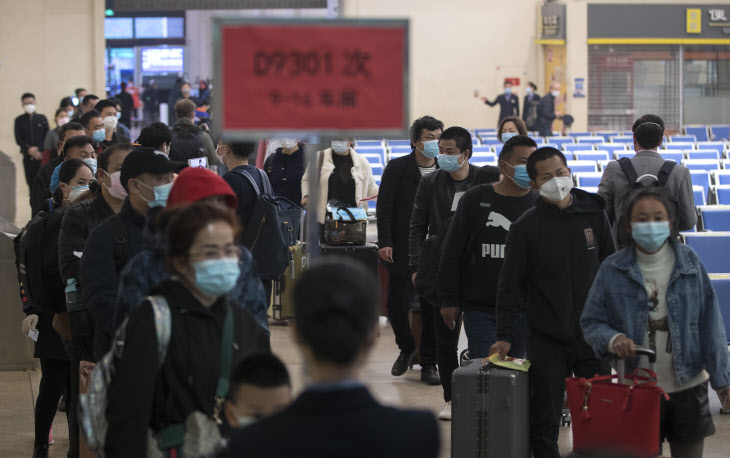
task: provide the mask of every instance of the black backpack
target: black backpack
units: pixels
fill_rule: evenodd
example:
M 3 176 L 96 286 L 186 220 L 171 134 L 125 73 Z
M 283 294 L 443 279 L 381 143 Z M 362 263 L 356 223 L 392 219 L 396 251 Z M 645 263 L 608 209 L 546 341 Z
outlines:
M 271 185 L 264 171 L 255 169 L 260 173 L 264 188 L 262 193 L 253 177 L 245 170 L 234 171 L 247 179 L 257 194 L 257 200 L 244 231 L 241 242 L 250 250 L 256 262 L 258 277 L 264 279 L 279 279 L 293 260 L 293 250 L 299 235 L 299 230 L 302 213 L 302 209 L 284 197 L 274 197 Z
M 27 298 L 37 310 L 50 313 L 61 313 L 65 311 L 65 288 L 60 274 L 58 252 L 58 241 L 64 211 L 54 211 L 52 202 L 49 198 L 48 210 L 40 212 L 27 224 L 14 240 L 14 247 L 19 278 Z
M 206 156 L 201 136 L 205 133 L 201 130 L 193 132 L 181 129 L 175 129 L 172 134 L 172 139 L 170 147 L 169 158 L 174 161 L 183 162 L 187 162 L 188 160 Z
M 632 186 L 632 190 L 636 190 L 648 187 L 665 187 L 672 172 L 677 164 L 673 161 L 666 160 L 661 167 L 657 176 L 649 175 L 643 175 L 639 177 L 629 158 L 625 157 L 617 160 L 623 172 Z M 680 203 L 674 194 L 668 193 L 669 200 L 674 204 L 675 216 L 675 230 L 678 230 Z M 632 193 L 630 192 L 625 194 L 622 209 L 626 203 L 626 201 Z M 618 222 L 619 228 L 621 223 L 621 215 L 613 215 Z M 646 179 L 651 179 L 651 184 L 648 184 Z

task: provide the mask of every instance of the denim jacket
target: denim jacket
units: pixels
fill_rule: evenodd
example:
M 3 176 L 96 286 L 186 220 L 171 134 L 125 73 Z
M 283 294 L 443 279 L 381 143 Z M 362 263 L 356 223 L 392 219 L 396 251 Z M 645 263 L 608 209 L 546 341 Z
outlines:
M 688 383 L 705 368 L 709 373 L 712 386 L 717 389 L 730 385 L 730 361 L 723 321 L 717 300 L 708 275 L 695 252 L 684 244 L 670 241 L 675 251 L 676 260 L 667 288 L 666 300 L 670 335 L 677 382 L 681 384 Z M 607 258 L 601 266 L 587 298 L 581 319 L 581 325 L 585 339 L 594 349 L 599 356 L 606 355 L 609 342 L 617 333 L 622 333 L 636 343 L 641 344 L 647 331 L 648 313 L 648 299 L 643 278 L 638 265 L 634 246 L 629 246 Z M 638 357 L 625 362 L 627 374 L 638 366 Z

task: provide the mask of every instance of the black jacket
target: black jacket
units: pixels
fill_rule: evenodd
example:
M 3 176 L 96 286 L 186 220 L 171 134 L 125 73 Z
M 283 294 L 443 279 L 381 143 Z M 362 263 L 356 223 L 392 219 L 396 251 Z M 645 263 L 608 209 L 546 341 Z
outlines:
M 94 354 L 98 361 L 109 350 L 114 328 L 113 323 L 120 272 L 129 260 L 139 252 L 143 243 L 143 230 L 146 216 L 137 213 L 126 199 L 120 213 L 109 218 L 92 230 L 84 248 L 84 255 L 81 259 L 80 282 L 83 286 L 81 297 L 96 324 L 94 342 Z M 121 235 L 121 242 L 116 241 Z
M 539 105 L 541 98 L 539 95 L 533 93 L 533 94 L 524 96 L 523 103 L 522 119 L 525 123 L 528 131 L 535 127 L 533 125 L 527 125 L 528 117 L 531 105 Z
M 20 146 L 21 152 L 25 155 L 31 147 L 36 146 L 41 151 L 43 150 L 44 142 L 46 136 L 49 130 L 48 122 L 45 116 L 41 114 L 33 114 L 32 116 L 26 113 L 15 118 L 14 130 L 16 143 Z
M 442 170 L 438 170 L 422 178 L 417 191 L 410 220 L 409 239 L 409 267 L 411 274 L 416 273 L 422 245 L 429 234 L 438 234 L 442 223 L 453 214 L 451 209 L 455 193 L 455 182 L 448 173 Z M 473 179 L 471 186 L 498 181 L 500 172 L 498 168 L 493 166 L 477 167 L 470 165 L 469 177 Z
M 496 304 L 497 285 L 504 258 L 505 242 L 510 226 L 514 222 L 528 209 L 534 207 L 538 193 L 533 192 L 521 197 L 514 197 L 499 195 L 495 192 L 492 184 L 483 184 L 469 189 L 464 195 L 451 221 L 442 249 L 437 278 L 437 291 L 443 307 L 460 307 L 465 310 L 483 310 L 487 307 L 493 311 Z
M 114 96 L 120 103 L 122 107 L 122 111 L 121 116 L 119 122 L 125 125 L 129 128 L 131 128 L 131 115 L 134 108 L 134 102 L 133 97 L 128 93 L 123 91 Z
M 531 332 L 546 338 L 571 345 L 583 341 L 579 323 L 585 301 L 601 262 L 615 252 L 615 244 L 604 208 L 605 202 L 600 196 L 574 188 L 571 192 L 574 201 L 563 211 L 539 198 L 536 205 L 511 225 L 506 244 L 505 259 L 500 276 L 497 297 L 497 335 L 500 340 L 511 342 L 514 334 L 514 320 L 522 310 L 522 298 L 526 294 L 526 314 Z
M 238 196 L 238 203 L 237 214 L 241 222 L 244 229 L 248 226 L 249 219 L 257 201 L 258 197 L 253 187 L 248 179 L 239 172 L 247 171 L 255 181 L 261 192 L 263 192 L 263 180 L 269 178 L 264 174 L 262 175 L 260 170 L 254 166 L 250 165 L 239 166 L 223 175 L 223 179 L 230 185 L 233 191 Z
M 165 297 L 171 310 L 171 336 L 165 359 L 161 368 L 158 359 L 155 320 L 151 306 L 147 301 L 132 313 L 127 324 L 123 355 L 116 365 L 116 372 L 108 388 L 108 429 L 106 447 L 106 457 L 145 457 L 148 427 L 157 430 L 170 424 L 184 423 L 187 416 L 195 410 L 212 416 L 215 404 L 215 394 L 220 371 L 220 359 L 223 324 L 228 304 L 224 297 L 208 308 L 198 302 L 185 286 L 175 280 L 166 280 L 152 290 L 151 295 L 161 295 Z M 270 350 L 268 337 L 249 312 L 239 307 L 234 307 L 234 328 L 232 370 L 243 357 L 251 353 Z
M 500 114 L 499 119 L 500 123 L 504 118 L 511 116 L 520 116 L 519 100 L 518 95 L 512 94 L 508 97 L 504 94 L 500 94 L 493 103 L 488 100 L 484 103 L 492 107 L 498 104 L 500 105 Z
M 271 183 L 275 196 L 280 197 L 285 197 L 295 204 L 300 205 L 302 198 L 301 183 L 305 168 L 305 162 L 303 145 L 299 144 L 299 149 L 290 155 L 284 154 L 282 148 L 278 148 L 275 153 L 271 155 L 266 159 L 263 169 L 266 173 Z
M 41 167 L 35 177 L 30 193 L 32 216 L 36 215 L 41 211 L 47 209 L 45 203 L 47 199 L 52 197 L 50 189 L 51 178 L 56 167 L 63 162 L 63 156 L 59 156 L 52 159 L 47 163 Z
M 59 239 L 59 262 L 62 279 L 65 285 L 68 279 L 73 278 L 80 282 L 80 274 L 81 257 L 90 231 L 106 219 L 114 215 L 114 212 L 104 199 L 99 189 L 96 198 L 72 204 L 67 209 L 63 219 Z
M 553 122 L 557 117 L 555 113 L 555 99 L 552 94 L 548 93 L 540 99 L 538 107 L 538 119 L 535 127 L 540 131 L 544 133 L 550 132 L 552 136 L 552 129 L 551 127 Z
M 391 267 L 391 273 L 407 275 L 409 271 L 408 241 L 411 217 L 418 187 L 422 177 L 414 152 L 409 155 L 391 160 L 387 165 L 383 173 L 378 195 L 376 211 L 377 216 L 378 244 L 380 248 L 392 247 L 394 263 Z
M 365 386 L 324 391 L 306 390 L 283 412 L 243 429 L 233 439 L 227 456 L 234 457 L 341 458 L 390 458 L 413 457 L 426 458 L 439 456 L 439 430 L 433 414 L 427 412 L 402 410 L 380 405 L 370 394 Z M 282 439 L 282 431 L 287 431 L 286 438 Z

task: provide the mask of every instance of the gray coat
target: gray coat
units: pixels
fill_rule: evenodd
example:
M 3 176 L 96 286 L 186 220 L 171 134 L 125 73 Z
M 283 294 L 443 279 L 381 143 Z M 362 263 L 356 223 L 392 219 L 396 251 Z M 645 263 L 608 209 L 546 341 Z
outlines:
M 679 202 L 679 229 L 683 231 L 692 229 L 697 221 L 691 177 L 688 168 L 678 164 L 673 170 L 666 184 L 668 191 L 674 195 Z M 606 211 L 610 216 L 615 214 L 615 222 L 622 216 L 623 200 L 632 187 L 617 161 L 611 161 L 606 166 L 597 192 L 607 201 Z M 649 174 L 657 176 L 661 167 L 665 161 L 660 154 L 655 151 L 640 151 L 630 160 L 638 176 Z

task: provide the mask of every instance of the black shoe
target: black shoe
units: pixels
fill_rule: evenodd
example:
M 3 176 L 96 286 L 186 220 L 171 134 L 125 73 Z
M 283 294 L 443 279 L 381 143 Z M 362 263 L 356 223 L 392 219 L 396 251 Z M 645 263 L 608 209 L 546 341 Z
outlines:
M 429 385 L 440 385 L 441 381 L 437 369 L 433 366 L 422 367 L 421 374 L 421 381 Z
M 400 353 L 392 368 L 391 373 L 394 376 L 400 376 L 404 374 L 413 364 L 413 362 L 418 352 L 416 348 L 409 354 L 402 352 Z
M 33 458 L 49 458 L 49 448 L 48 444 L 41 444 L 39 445 L 35 445 L 33 454 Z

